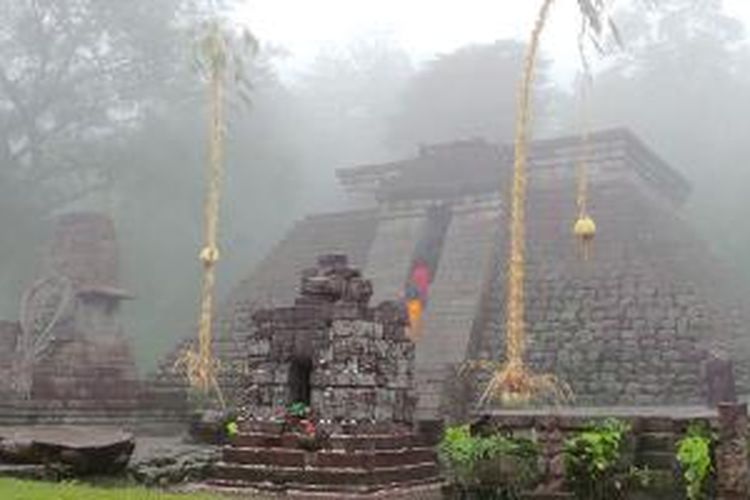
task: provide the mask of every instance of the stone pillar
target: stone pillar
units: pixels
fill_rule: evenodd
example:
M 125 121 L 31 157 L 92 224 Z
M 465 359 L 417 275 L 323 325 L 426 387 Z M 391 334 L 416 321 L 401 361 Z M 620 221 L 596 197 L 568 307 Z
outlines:
M 563 452 L 565 439 L 565 434 L 562 429 L 563 423 L 560 418 L 550 416 L 539 419 L 536 428 L 539 432 L 540 440 L 542 447 L 542 455 L 541 459 L 545 476 L 542 491 L 549 493 L 561 493 L 564 489 L 565 477 L 564 456 Z M 570 429 L 571 423 L 566 421 L 565 424 Z
M 714 407 L 720 403 L 737 403 L 733 366 L 731 360 L 716 355 L 712 353 L 706 365 L 707 389 L 707 398 L 709 406 Z
M 725 403 L 720 403 L 718 407 L 719 415 L 719 437 L 715 452 L 717 477 L 717 500 L 747 500 L 750 496 L 750 483 L 748 457 L 748 421 L 747 404 Z

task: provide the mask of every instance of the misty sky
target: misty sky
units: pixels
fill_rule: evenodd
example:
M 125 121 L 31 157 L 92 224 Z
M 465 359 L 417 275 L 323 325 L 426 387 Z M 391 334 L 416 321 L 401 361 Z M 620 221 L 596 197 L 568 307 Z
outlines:
M 248 0 L 239 15 L 263 41 L 280 45 L 288 49 L 290 55 L 281 65 L 282 72 L 289 77 L 311 59 L 322 48 L 329 46 L 341 46 L 356 38 L 377 36 L 395 42 L 406 50 L 417 62 L 473 42 L 488 42 L 507 37 L 526 38 L 539 6 L 539 1 L 516 0 L 382 0 L 375 2 L 356 0 L 321 0 L 315 3 L 296 0 Z M 554 58 L 553 74 L 562 79 L 570 78 L 580 66 L 575 40 L 571 33 L 577 33 L 579 23 L 576 2 L 572 0 L 559 0 L 553 7 L 553 20 L 545 31 L 542 50 Z M 726 11 L 750 25 L 750 0 L 724 0 Z M 615 0 L 617 5 L 631 0 Z

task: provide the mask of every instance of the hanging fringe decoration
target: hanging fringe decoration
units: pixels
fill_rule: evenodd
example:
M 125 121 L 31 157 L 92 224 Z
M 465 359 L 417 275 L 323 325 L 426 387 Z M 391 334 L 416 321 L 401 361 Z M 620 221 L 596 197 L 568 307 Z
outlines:
M 573 234 L 578 239 L 579 252 L 584 261 L 588 261 L 591 255 L 591 249 L 596 232 L 596 223 L 590 214 L 588 196 L 589 190 L 588 167 L 592 152 L 592 147 L 590 133 L 591 126 L 590 91 L 593 83 L 593 79 L 584 44 L 587 37 L 592 40 L 598 49 L 601 45 L 598 41 L 603 35 L 603 30 L 600 22 L 595 23 L 591 22 L 591 15 L 598 12 L 599 18 L 607 18 L 608 5 L 601 1 L 595 6 L 581 2 L 583 16 L 577 42 L 582 69 L 582 73 L 580 77 L 580 118 L 581 136 L 580 151 L 576 169 L 576 194 L 577 218 L 573 225 Z M 610 21 L 611 28 L 619 45 L 619 37 L 614 24 Z M 593 27 L 594 33 L 589 33 L 589 26 Z
M 586 90 L 587 83 L 590 82 L 589 75 L 585 74 L 582 79 L 581 86 L 581 101 L 582 111 L 581 126 L 583 130 L 581 136 L 581 146 L 576 171 L 576 192 L 577 218 L 573 226 L 573 232 L 579 243 L 580 253 L 584 261 L 588 261 L 591 253 L 591 248 L 596 231 L 596 225 L 588 210 L 588 164 L 591 156 L 590 123 L 588 107 L 588 94 Z M 584 67 L 588 72 L 588 65 L 584 62 Z

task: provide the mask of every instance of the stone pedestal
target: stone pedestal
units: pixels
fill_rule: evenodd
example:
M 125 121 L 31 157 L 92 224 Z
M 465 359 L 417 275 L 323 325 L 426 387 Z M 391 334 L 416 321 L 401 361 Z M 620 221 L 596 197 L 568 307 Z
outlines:
M 750 496 L 750 483 L 748 457 L 748 419 L 747 404 L 723 403 L 718 405 L 719 415 L 719 436 L 716 448 L 717 494 L 718 500 L 747 500 Z

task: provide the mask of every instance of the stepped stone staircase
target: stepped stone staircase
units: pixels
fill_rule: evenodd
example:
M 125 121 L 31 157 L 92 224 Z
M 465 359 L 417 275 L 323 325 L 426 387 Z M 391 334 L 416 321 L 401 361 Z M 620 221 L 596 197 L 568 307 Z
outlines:
M 470 206 L 454 207 L 454 212 L 444 240 L 440 261 L 435 280 L 432 284 L 430 296 L 424 319 L 424 337 L 418 341 L 416 350 L 415 373 L 416 385 L 419 395 L 417 418 L 430 418 L 439 413 L 439 409 L 444 402 L 442 396 L 448 371 L 451 367 L 461 363 L 465 357 L 472 327 L 480 302 L 485 275 L 487 271 L 492 249 L 496 243 L 500 221 L 498 201 L 488 200 L 482 203 L 474 203 Z
M 434 484 L 438 474 L 435 450 L 432 446 L 408 428 L 404 428 L 397 434 L 391 429 L 386 433 L 355 433 L 330 436 L 327 448 L 315 452 L 305 451 L 299 447 L 297 435 L 282 432 L 282 425 L 268 422 L 248 422 L 233 440 L 232 445 L 224 448 L 222 462 L 216 466 L 216 478 L 210 482 L 215 486 L 230 487 L 252 486 L 261 488 L 333 493 L 369 493 L 386 489 L 403 488 Z

